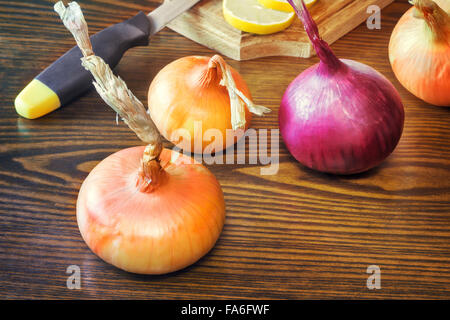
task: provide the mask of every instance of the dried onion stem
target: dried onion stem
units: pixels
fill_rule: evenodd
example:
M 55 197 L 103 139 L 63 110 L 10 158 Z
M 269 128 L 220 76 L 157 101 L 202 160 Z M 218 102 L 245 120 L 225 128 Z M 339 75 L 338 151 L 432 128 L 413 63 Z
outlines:
M 233 130 L 244 128 L 245 124 L 245 105 L 248 107 L 249 111 L 260 116 L 271 111 L 270 109 L 260 105 L 256 105 L 249 99 L 237 88 L 229 67 L 221 56 L 215 54 L 211 59 L 209 63 L 209 68 L 213 68 L 215 66 L 219 66 L 221 70 L 222 76 L 220 83 L 221 85 L 226 87 L 229 95 L 230 100 L 231 116 L 231 122 Z
M 66 8 L 60 0 L 54 7 L 55 11 L 59 14 L 66 28 L 72 33 L 83 55 L 81 59 L 81 63 L 93 76 L 95 80 L 93 83 L 97 91 L 104 101 L 114 110 L 118 113 L 123 120 L 147 146 L 145 149 L 142 161 L 142 166 L 137 183 L 142 186 L 141 191 L 150 191 L 159 184 L 164 176 L 164 172 L 159 163 L 159 156 L 162 150 L 162 139 L 154 123 L 142 104 L 133 94 L 128 88 L 125 82 L 119 77 L 115 76 L 110 68 L 101 57 L 96 56 L 93 51 L 91 42 L 89 36 L 88 27 L 80 7 L 76 2 L 70 2 Z

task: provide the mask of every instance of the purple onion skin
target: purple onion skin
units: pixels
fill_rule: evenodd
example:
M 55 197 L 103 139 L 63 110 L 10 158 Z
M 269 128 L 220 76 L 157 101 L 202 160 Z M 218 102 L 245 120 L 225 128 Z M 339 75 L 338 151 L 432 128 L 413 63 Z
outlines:
M 404 121 L 404 111 L 400 96 L 392 84 L 381 74 L 369 66 L 352 60 L 340 59 L 337 68 L 330 68 L 322 62 L 315 65 L 302 72 L 288 87 L 281 102 L 279 113 L 279 123 L 282 137 L 290 153 L 302 164 L 312 169 L 333 174 L 351 174 L 363 172 L 381 163 L 395 148 L 402 134 Z

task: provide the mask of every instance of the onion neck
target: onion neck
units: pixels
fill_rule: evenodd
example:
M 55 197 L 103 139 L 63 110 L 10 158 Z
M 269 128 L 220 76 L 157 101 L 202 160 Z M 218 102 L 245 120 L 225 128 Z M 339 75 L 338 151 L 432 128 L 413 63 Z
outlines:
M 447 43 L 449 38 L 450 32 L 450 16 L 441 8 L 433 1 L 429 0 L 414 0 L 413 2 L 414 6 L 413 15 L 415 18 L 422 19 L 426 22 L 426 26 L 427 30 L 431 33 L 432 40 L 438 42 L 443 42 Z
M 293 0 L 287 0 L 294 9 L 297 15 L 302 22 L 305 30 L 320 60 L 321 64 L 321 68 L 325 68 L 329 71 L 336 71 L 340 69 L 344 65 L 335 55 L 329 46 L 328 43 L 321 39 L 319 33 L 317 25 L 312 18 L 303 0 L 301 0 L 301 4 L 297 5 Z
M 215 56 L 211 57 L 208 63 L 207 69 L 201 74 L 200 83 L 203 88 L 206 88 L 212 85 L 219 85 L 222 76 L 222 72 L 220 67 L 220 63 L 225 63 L 225 62 L 222 57 L 218 55 L 213 55 Z
M 343 64 L 340 59 L 337 58 L 329 46 L 324 40 L 320 39 L 319 39 L 317 44 L 313 42 L 313 46 L 320 60 L 320 64 L 325 67 L 330 71 L 335 71 L 340 70 L 343 66 Z
M 140 192 L 149 193 L 155 190 L 164 183 L 167 177 L 167 174 L 160 164 L 160 154 L 162 150 L 162 146 L 160 145 L 149 144 L 145 148 L 138 173 L 136 185 Z
M 251 112 L 258 115 L 262 115 L 271 111 L 270 109 L 253 103 L 251 99 L 243 94 L 237 86 L 232 73 L 231 68 L 220 55 L 215 55 L 208 61 L 208 68 L 201 80 L 203 85 L 207 86 L 218 81 L 219 86 L 224 86 L 227 90 L 230 102 L 231 122 L 231 126 L 233 130 L 244 129 L 246 122 L 246 113 L 245 106 Z

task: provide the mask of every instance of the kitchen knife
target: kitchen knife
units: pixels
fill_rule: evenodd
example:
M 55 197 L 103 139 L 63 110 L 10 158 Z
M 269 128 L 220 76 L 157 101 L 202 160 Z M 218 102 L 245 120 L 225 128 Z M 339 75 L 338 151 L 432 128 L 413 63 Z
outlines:
M 90 73 L 83 68 L 80 61 L 82 54 L 79 48 L 75 46 L 44 70 L 25 87 L 15 99 L 15 107 L 18 114 L 29 119 L 34 119 L 49 113 L 66 104 L 86 91 L 91 88 L 93 79 Z M 201 0 L 166 0 L 163 4 L 147 15 L 142 12 L 128 20 L 111 26 L 97 33 L 90 37 L 95 54 L 101 57 L 114 69 L 127 49 L 137 46 L 148 45 L 149 37 L 161 30 L 164 26 L 177 16 L 190 8 Z

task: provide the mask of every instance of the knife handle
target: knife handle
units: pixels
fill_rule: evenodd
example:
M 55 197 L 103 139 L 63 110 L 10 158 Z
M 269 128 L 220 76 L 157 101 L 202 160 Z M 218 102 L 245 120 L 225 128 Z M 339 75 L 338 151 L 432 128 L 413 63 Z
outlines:
M 83 55 L 77 45 L 67 52 L 43 71 L 35 78 L 20 92 L 15 101 L 15 107 L 18 114 L 29 119 L 34 119 L 42 116 L 64 105 L 91 88 L 93 79 L 92 75 L 82 67 L 80 59 Z M 139 12 L 136 16 L 126 21 L 111 26 L 90 37 L 95 54 L 103 58 L 108 65 L 112 68 L 116 66 L 122 57 L 126 50 L 133 47 L 148 44 L 150 32 L 150 22 L 145 13 Z

